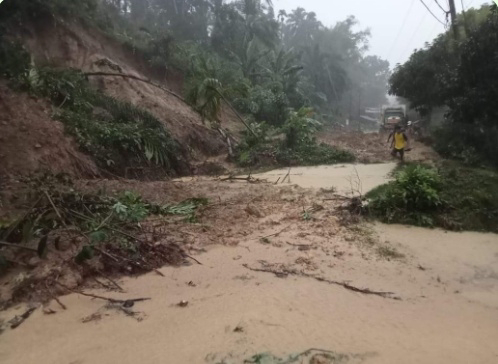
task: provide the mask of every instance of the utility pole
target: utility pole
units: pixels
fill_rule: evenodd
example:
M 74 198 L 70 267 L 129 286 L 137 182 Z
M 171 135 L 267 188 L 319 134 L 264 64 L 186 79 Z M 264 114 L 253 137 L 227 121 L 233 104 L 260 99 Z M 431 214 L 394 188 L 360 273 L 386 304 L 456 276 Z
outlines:
M 361 86 L 358 90 L 358 120 L 357 118 L 358 126 L 358 131 L 361 131 L 361 107 L 362 97 L 362 93 Z
M 454 33 L 454 38 L 457 39 L 459 38 L 458 34 L 457 19 L 456 9 L 455 2 L 454 0 L 449 0 L 450 12 L 452 24 L 453 31 Z

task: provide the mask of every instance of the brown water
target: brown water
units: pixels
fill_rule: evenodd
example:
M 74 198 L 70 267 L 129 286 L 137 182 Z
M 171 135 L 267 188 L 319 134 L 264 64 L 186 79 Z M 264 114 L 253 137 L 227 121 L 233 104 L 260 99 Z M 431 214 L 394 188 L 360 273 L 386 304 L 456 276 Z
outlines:
M 365 247 L 359 243 L 359 238 L 341 229 L 327 229 L 333 218 L 325 210 L 322 221 L 310 222 L 308 228 L 286 232 L 270 238 L 271 244 L 262 244 L 258 238 L 280 230 L 283 225 L 252 232 L 235 247 L 211 246 L 206 253 L 196 256 L 204 265 L 160 269 L 166 277 L 150 274 L 120 281 L 127 293 L 93 292 L 117 298 L 151 297 L 150 301 L 139 303 L 132 309 L 142 312 L 138 321 L 115 310 L 106 309 L 103 302 L 74 294 L 60 298 L 69 308 L 62 311 L 54 302 L 49 305 L 58 313 L 47 316 L 39 309 L 17 329 L 7 331 L 0 336 L 0 360 L 1 364 L 166 363 L 170 364 L 203 363 L 241 363 L 253 354 L 269 351 L 282 356 L 316 347 L 348 354 L 358 354 L 349 363 L 465 363 L 494 364 L 498 362 L 498 234 L 457 233 L 398 226 L 374 225 L 375 246 Z M 363 180 L 364 193 L 385 178 L 395 165 L 352 166 L 291 169 L 291 182 L 307 187 L 334 187 L 347 194 L 349 183 L 344 181 L 356 169 Z M 341 287 L 298 276 L 279 278 L 270 273 L 249 271 L 243 264 L 258 268 L 263 260 L 273 266 L 282 265 L 363 288 L 394 292 L 400 301 L 352 292 Z M 400 260 L 388 260 L 377 255 L 374 250 L 381 245 L 393 248 L 406 257 Z M 0 313 L 0 319 L 8 319 L 25 311 L 23 306 Z M 288 173 L 282 170 L 262 174 L 270 179 Z M 83 324 L 82 319 L 96 313 L 100 319 Z M 281 212 L 276 211 L 264 219 L 275 221 Z M 178 307 L 178 302 L 188 301 L 187 307 Z M 303 250 L 295 244 L 311 246 Z
M 288 168 L 280 169 L 256 175 L 254 177 L 266 179 L 271 182 L 282 181 L 289 172 L 290 183 L 298 185 L 305 188 L 322 188 L 327 189 L 332 187 L 336 188 L 338 193 L 346 195 L 352 195 L 352 190 L 364 194 L 389 180 L 389 176 L 396 166 L 396 163 L 383 163 L 379 164 L 349 164 L 309 167 L 294 167 L 290 169 L 290 174 Z M 289 183 L 287 178 L 284 183 Z

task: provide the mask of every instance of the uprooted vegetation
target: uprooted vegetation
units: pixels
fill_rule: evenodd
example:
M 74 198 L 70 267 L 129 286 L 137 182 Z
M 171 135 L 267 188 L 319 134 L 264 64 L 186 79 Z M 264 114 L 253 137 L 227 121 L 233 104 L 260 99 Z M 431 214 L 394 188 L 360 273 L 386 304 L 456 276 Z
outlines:
M 19 265 L 19 254 L 31 256 L 28 265 L 35 269 L 38 265 L 38 259 L 48 258 L 39 272 L 31 276 L 16 286 L 10 302 L 3 302 L 4 305 L 27 298 L 46 299 L 43 295 L 52 289 L 56 292 L 64 292 L 64 284 L 58 278 L 63 276 L 65 284 L 74 288 L 86 277 L 112 275 L 116 273 L 131 274 L 147 272 L 168 264 L 182 264 L 188 256 L 176 242 L 169 240 L 171 234 L 148 221 L 154 216 L 158 219 L 169 216 L 190 223 L 196 222 L 196 211 L 207 204 L 206 198 L 190 198 L 179 203 L 162 205 L 150 203 L 144 200 L 137 194 L 127 191 L 111 196 L 104 191 L 93 193 L 80 192 L 66 175 L 46 175 L 23 181 L 24 191 L 17 191 L 26 194 L 25 203 L 30 207 L 18 212 L 17 217 L 3 218 L 0 225 L 0 243 L 4 248 L 0 254 L 1 267 L 3 271 Z M 77 276 L 66 283 L 67 276 Z
M 377 188 L 367 194 L 369 201 L 368 210 L 371 215 L 389 223 L 400 223 L 431 227 L 440 227 L 452 230 L 469 230 L 497 232 L 496 220 L 498 216 L 498 173 L 492 170 L 465 167 L 454 163 L 444 162 L 437 168 L 414 164 L 402 167 L 395 172 L 395 180 Z

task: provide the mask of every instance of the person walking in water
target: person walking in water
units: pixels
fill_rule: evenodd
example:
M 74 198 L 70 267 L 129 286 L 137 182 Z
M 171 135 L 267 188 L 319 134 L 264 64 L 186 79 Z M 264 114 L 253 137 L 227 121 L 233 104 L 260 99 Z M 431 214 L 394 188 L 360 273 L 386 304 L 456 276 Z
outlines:
M 388 143 L 391 141 L 390 147 L 392 148 L 391 155 L 394 157 L 396 157 L 398 153 L 402 162 L 404 162 L 404 153 L 409 141 L 409 140 L 405 132 L 402 130 L 400 125 L 396 125 L 393 132 L 389 135 L 388 139 Z

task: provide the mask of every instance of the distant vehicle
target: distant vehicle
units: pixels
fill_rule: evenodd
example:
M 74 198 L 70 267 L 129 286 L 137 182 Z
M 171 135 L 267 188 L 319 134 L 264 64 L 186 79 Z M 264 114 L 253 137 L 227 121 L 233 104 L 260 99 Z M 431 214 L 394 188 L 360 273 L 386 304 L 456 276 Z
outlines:
M 397 106 L 383 106 L 380 118 L 381 130 L 392 130 L 397 125 L 404 125 L 406 122 L 406 106 L 402 105 Z

